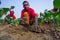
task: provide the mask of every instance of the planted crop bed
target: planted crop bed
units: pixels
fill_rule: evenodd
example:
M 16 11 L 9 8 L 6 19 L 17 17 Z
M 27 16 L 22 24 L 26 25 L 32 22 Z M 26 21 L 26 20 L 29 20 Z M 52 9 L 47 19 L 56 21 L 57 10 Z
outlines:
M 60 40 L 60 0 L 54 0 L 53 2 L 53 6 L 54 8 L 50 10 L 47 10 L 47 9 L 42 13 L 41 11 L 39 17 L 37 21 L 38 21 L 40 30 L 39 29 L 40 32 L 39 33 L 35 32 L 35 28 L 34 25 L 30 25 L 30 26 L 29 30 L 28 27 L 26 27 L 22 25 L 21 26 L 22 20 L 19 18 L 18 18 L 14 20 L 13 19 L 9 17 L 4 17 L 8 19 L 8 22 L 5 22 L 5 18 L 3 21 L 2 16 L 8 14 L 6 13 L 12 9 L 14 9 L 14 6 L 11 6 L 11 8 L 0 8 L 0 40 Z M 26 29 L 27 29 L 27 30 L 26 31 Z M 34 31 L 31 31 L 32 30 Z
M 53 28 L 54 25 L 52 24 L 48 24 L 47 26 L 47 22 L 46 24 L 39 24 L 39 27 L 44 31 L 39 33 L 38 33 L 30 31 L 25 31 L 24 29 L 25 27 L 21 25 L 15 26 L 9 24 L 5 24 L 4 26 L 4 24 L 0 24 L 0 29 L 3 29 L 1 30 L 0 31 L 0 39 L 3 40 L 1 39 L 7 40 L 11 40 L 9 39 L 14 40 L 34 40 L 32 39 L 37 40 L 60 40 L 60 32 L 55 30 L 54 26 Z M 31 25 L 31 27 L 34 27 L 32 25 Z M 34 28 L 32 28 L 30 28 L 32 29 Z

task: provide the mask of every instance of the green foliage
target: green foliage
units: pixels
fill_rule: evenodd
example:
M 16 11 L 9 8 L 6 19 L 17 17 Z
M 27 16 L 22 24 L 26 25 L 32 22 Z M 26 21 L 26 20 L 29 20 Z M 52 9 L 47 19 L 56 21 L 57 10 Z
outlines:
M 16 7 L 12 6 L 11 7 L 10 9 L 14 9 Z
M 8 23 L 13 24 L 14 24 L 14 19 L 8 16 L 7 15 L 6 19 Z
M 44 23 L 44 22 L 43 18 L 38 18 L 38 22 L 40 23 Z
M 55 26 L 58 31 L 60 31 L 60 0 L 54 0 L 53 3 L 54 8 L 58 8 L 59 10 L 59 12 L 54 12 L 54 13 L 50 11 L 45 10 L 44 13 L 40 13 L 40 18 L 38 18 L 38 22 L 42 23 L 46 22 L 50 22 L 54 23 Z
M 56 14 L 55 12 L 53 16 L 54 18 L 54 22 L 56 23 L 60 23 L 60 12 L 56 12 Z
M 60 8 L 60 0 L 54 0 L 53 2 L 54 8 Z
M 9 8 L 2 8 L 2 9 L 5 15 L 6 13 L 7 15 L 7 13 L 9 10 Z
M 6 18 L 8 23 L 13 25 L 18 26 L 20 24 L 18 23 L 22 23 L 21 22 L 20 18 L 16 19 L 12 19 L 12 18 L 7 16 Z
M 52 13 L 54 12 L 48 11 L 44 11 L 44 13 L 40 13 L 40 18 L 44 20 L 45 21 L 49 21 L 50 22 L 52 21 L 55 22 L 53 21 L 60 22 L 60 12 Z
M 53 13 L 50 11 L 44 11 L 44 18 L 46 22 L 52 21 L 53 17 Z
M 17 26 L 18 26 L 19 23 L 20 25 L 21 21 L 19 17 L 18 19 L 14 20 L 14 25 Z
M 60 12 L 54 12 L 45 10 L 44 13 L 40 13 L 40 17 L 38 18 L 38 22 L 41 23 L 46 23 L 44 22 L 50 23 L 54 23 L 54 24 L 57 30 L 59 28 L 60 30 L 60 24 L 59 26 L 60 22 Z
M 8 10 L 9 12 L 10 10 L 16 8 L 13 6 L 10 7 L 12 8 L 0 8 L 0 20 L 2 16 L 7 14 Z
M 0 19 L 3 15 L 7 14 L 7 13 L 9 10 L 9 8 L 1 8 L 0 11 Z
M 40 13 L 40 22 L 44 22 L 42 23 L 47 22 L 52 22 L 53 18 L 53 12 L 45 10 L 44 13 Z M 38 18 L 38 20 L 39 20 L 39 19 Z

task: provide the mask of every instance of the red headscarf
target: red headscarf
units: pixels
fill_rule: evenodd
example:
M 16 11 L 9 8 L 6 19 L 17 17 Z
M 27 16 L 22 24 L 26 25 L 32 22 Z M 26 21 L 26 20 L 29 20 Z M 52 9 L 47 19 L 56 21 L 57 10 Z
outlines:
M 10 11 L 10 14 L 11 16 L 14 15 L 14 11 Z
M 6 15 L 13 18 L 14 19 L 16 19 L 16 16 L 14 15 L 14 11 L 10 11 L 10 14 Z

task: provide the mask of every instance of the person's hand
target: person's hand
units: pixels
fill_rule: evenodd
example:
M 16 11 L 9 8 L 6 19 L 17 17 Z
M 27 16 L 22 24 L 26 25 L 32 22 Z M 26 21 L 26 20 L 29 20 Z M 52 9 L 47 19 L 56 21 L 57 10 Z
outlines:
M 24 17 L 21 19 L 26 20 L 27 20 L 27 17 Z

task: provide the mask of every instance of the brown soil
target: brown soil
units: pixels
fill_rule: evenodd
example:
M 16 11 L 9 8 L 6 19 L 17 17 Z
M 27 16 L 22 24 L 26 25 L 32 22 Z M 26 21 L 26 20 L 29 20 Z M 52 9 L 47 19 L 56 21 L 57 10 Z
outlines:
M 38 33 L 34 32 L 27 30 L 29 29 L 25 30 L 27 29 L 23 26 L 21 25 L 16 26 L 8 24 L 0 24 L 0 40 L 9 40 L 7 39 L 8 37 L 6 39 L 6 36 L 10 36 L 10 40 L 56 40 L 60 40 L 60 32 L 59 31 L 55 31 L 57 30 L 55 29 L 53 24 L 39 24 L 39 26 L 41 30 L 40 31 L 42 32 Z M 34 30 L 34 25 L 32 25 L 30 29 Z M 4 37 L 5 35 L 5 39 Z M 11 38 L 12 38 L 13 39 L 11 39 Z

